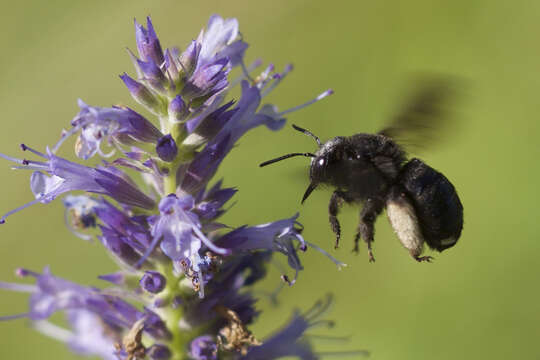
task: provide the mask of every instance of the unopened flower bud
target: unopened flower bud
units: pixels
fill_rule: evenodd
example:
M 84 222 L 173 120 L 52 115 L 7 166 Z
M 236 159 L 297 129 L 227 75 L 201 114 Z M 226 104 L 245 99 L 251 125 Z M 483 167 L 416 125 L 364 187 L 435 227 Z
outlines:
M 201 360 L 217 360 L 217 347 L 216 343 L 212 337 L 208 335 L 204 335 L 200 336 L 192 341 L 190 347 L 190 354 L 194 359 Z
M 180 56 L 179 61 L 184 72 L 185 72 L 185 76 L 190 76 L 194 71 L 197 64 L 198 59 L 201 48 L 201 45 L 197 41 L 193 41 Z
M 158 38 L 155 31 L 152 23 L 150 17 L 147 17 L 147 28 L 145 28 L 139 24 L 135 20 L 135 32 L 137 47 L 140 57 L 145 61 L 151 59 L 158 65 L 162 64 L 164 60 L 163 52 Z
M 183 119 L 187 114 L 187 109 L 186 105 L 184 101 L 180 95 L 177 95 L 169 104 L 168 109 L 169 119 L 172 121 L 179 122 L 183 120 Z
M 158 114 L 163 112 L 162 105 L 159 99 L 147 88 L 142 84 L 136 81 L 125 73 L 119 76 L 126 85 L 132 96 L 137 102 L 144 106 L 149 110 L 153 112 Z
M 146 271 L 140 280 L 140 284 L 142 288 L 146 291 L 151 293 L 156 294 L 160 292 L 165 288 L 166 284 L 166 280 L 164 276 L 160 273 L 155 271 Z
M 150 359 L 155 360 L 167 360 L 171 358 L 171 352 L 167 346 L 160 344 L 153 344 L 147 351 L 147 355 Z
M 163 161 L 170 162 L 174 160 L 177 156 L 178 150 L 177 146 L 174 140 L 170 134 L 169 134 L 160 138 L 157 143 L 156 147 L 156 151 L 158 155 Z
M 168 81 L 163 73 L 159 67 L 151 59 L 146 62 L 145 61 L 137 60 L 137 64 L 142 73 L 144 77 L 145 82 L 158 92 L 163 93 L 168 85 Z

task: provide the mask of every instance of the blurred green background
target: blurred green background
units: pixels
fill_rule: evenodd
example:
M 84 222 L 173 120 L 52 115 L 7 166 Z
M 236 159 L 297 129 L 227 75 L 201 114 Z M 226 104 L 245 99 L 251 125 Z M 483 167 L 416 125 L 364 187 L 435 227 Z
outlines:
M 334 252 L 327 217 L 328 190 L 315 192 L 303 207 L 298 204 L 308 179 L 297 175 L 299 169 L 307 170 L 307 159 L 293 159 L 270 168 L 258 169 L 258 162 L 289 152 L 314 150 L 312 140 L 287 128 L 276 134 L 260 128 L 248 134 L 226 160 L 220 171 L 227 184 L 241 189 L 226 220 L 230 225 L 257 224 L 301 212 L 306 237 L 350 265 L 340 272 L 318 252 L 310 251 L 303 256 L 305 268 L 295 286 L 282 290 L 279 307 L 271 307 L 266 299 L 258 302 L 263 313 L 252 329 L 260 339 L 285 322 L 294 307 L 306 308 L 329 291 L 336 296 L 330 317 L 338 323 L 333 329 L 316 329 L 312 333 L 351 337 L 348 342 L 316 341 L 319 351 L 368 349 L 373 359 L 532 359 L 540 356 L 538 343 L 540 314 L 538 217 L 540 80 L 540 1 L 283 1 L 35 1 L 3 2 L 0 25 L 0 80 L 1 152 L 20 156 L 18 145 L 21 141 L 41 149 L 54 142 L 77 111 L 76 100 L 79 96 L 91 105 L 134 104 L 117 75 L 123 72 L 134 73 L 124 47 L 135 48 L 132 19 L 151 15 L 163 46 L 184 45 L 198 34 L 212 12 L 239 19 L 244 37 L 251 44 L 247 60 L 260 57 L 281 67 L 293 61 L 295 70 L 268 100 L 284 109 L 304 101 L 330 87 L 337 91 L 331 98 L 290 116 L 289 121 L 308 128 L 323 138 L 378 130 L 395 110 L 414 72 L 436 72 L 467 79 L 467 95 L 456 106 L 460 124 L 443 145 L 421 155 L 423 159 L 452 179 L 465 207 L 465 227 L 461 241 L 430 264 L 414 263 L 393 234 L 384 214 L 377 223 L 375 248 L 376 264 L 369 264 L 364 248 L 358 257 L 350 254 L 357 218 L 357 208 L 346 208 L 340 218 L 343 226 L 342 248 Z M 20 266 L 38 270 L 50 263 L 55 274 L 83 283 L 101 285 L 95 276 L 113 271 L 115 267 L 98 243 L 87 243 L 72 236 L 63 226 L 63 211 L 59 200 L 51 204 L 35 206 L 11 218 L 1 229 L 0 279 L 14 282 L 13 269 Z M 26 320 L 0 323 L 0 359 L 76 359 L 64 346 L 31 330 Z M 2 213 L 32 199 L 27 173 L 10 171 L 8 162 L 2 161 L 1 181 Z M 26 295 L 1 292 L 0 316 L 27 311 Z M 269 291 L 279 284 L 279 271 L 275 270 L 262 286 Z

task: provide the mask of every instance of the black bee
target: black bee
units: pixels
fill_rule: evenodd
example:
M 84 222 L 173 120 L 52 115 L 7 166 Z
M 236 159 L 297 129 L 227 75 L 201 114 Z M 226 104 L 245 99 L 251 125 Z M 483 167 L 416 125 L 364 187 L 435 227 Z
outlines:
M 320 148 L 314 153 L 292 153 L 261 163 L 261 167 L 295 156 L 311 157 L 310 184 L 302 197 L 302 204 L 317 186 L 323 184 L 332 185 L 335 189 L 329 202 L 329 218 L 332 229 L 336 236 L 335 247 L 339 245 L 341 230 L 337 216 L 342 203 L 363 203 L 353 251 L 358 253 L 358 243 L 361 238 L 366 242 L 370 261 L 374 261 L 372 246 L 374 239 L 374 222 L 385 207 L 390 222 L 398 238 L 416 261 L 430 261 L 432 256 L 421 256 L 424 244 L 440 252 L 455 245 L 461 234 L 463 223 L 463 207 L 454 187 L 446 177 L 417 158 L 407 160 L 405 151 L 401 145 L 408 136 L 424 135 L 444 117 L 443 101 L 448 99 L 449 87 L 431 82 L 420 89 L 390 125 L 376 134 L 361 133 L 346 137 L 336 137 L 323 144 L 316 135 L 293 124 L 294 129 L 314 138 Z

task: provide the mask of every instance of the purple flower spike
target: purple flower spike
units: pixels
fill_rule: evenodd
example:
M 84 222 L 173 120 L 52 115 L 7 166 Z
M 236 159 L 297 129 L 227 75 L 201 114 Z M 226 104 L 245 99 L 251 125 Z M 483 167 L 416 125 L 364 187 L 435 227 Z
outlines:
M 168 162 L 172 162 L 176 158 L 178 151 L 177 145 L 174 140 L 170 134 L 168 134 L 159 139 L 156 146 L 156 151 L 161 160 Z
M 146 271 L 140 281 L 141 287 L 146 291 L 151 293 L 156 294 L 160 292 L 165 288 L 166 284 L 166 278 L 160 273 L 156 271 Z
M 207 335 L 203 335 L 198 337 L 191 342 L 190 349 L 191 349 L 190 353 L 191 357 L 195 360 L 217 360 L 217 345 L 215 341 L 211 336 Z
M 306 313 L 296 313 L 290 323 L 262 343 L 251 326 L 261 312 L 255 306 L 261 292 L 254 287 L 267 276 L 269 264 L 276 253 L 283 254 L 295 274 L 281 276 L 286 284 L 294 284 L 302 267 L 299 255 L 310 247 L 326 255 L 339 267 L 345 265 L 302 237 L 298 215 L 257 226 L 233 227 L 217 220 L 231 208 L 230 201 L 238 190 L 213 179 L 220 165 L 245 132 L 262 125 L 273 131 L 283 128 L 286 115 L 319 101 L 332 93 L 330 89 L 303 104 L 279 111 L 277 105 L 261 103 L 286 78 L 292 67 L 277 71 L 271 62 L 258 71 L 263 61 L 257 60 L 247 66 L 243 58 L 249 46 L 242 38 L 236 20 L 213 15 L 205 28 L 188 46 L 162 48 L 150 18 L 144 26 L 135 21 L 135 37 L 138 55 L 128 50 L 137 76 L 119 75 L 133 98 L 151 112 L 148 117 L 123 106 L 102 107 L 90 106 L 79 100 L 80 110 L 54 147 L 42 153 L 22 143 L 21 149 L 39 160 L 18 159 L 0 153 L 0 157 L 15 163 L 14 168 L 31 170 L 30 187 L 35 200 L 7 213 L 0 220 L 35 203 L 48 203 L 63 194 L 66 224 L 73 234 L 85 240 L 97 238 L 119 267 L 109 273 L 98 271 L 103 289 L 79 285 L 52 275 L 47 268 L 41 273 L 19 268 L 16 275 L 35 279 L 35 284 L 0 282 L 0 290 L 28 293 L 30 300 L 29 309 L 23 313 L 0 316 L 0 321 L 26 318 L 39 332 L 63 342 L 78 354 L 110 360 L 142 359 L 245 360 L 276 359 L 289 356 L 307 360 L 319 359 L 304 333 L 313 326 L 332 323 L 317 318 L 330 303 L 320 302 Z M 61 145 L 72 135 L 76 137 L 75 150 L 79 164 L 56 155 Z M 279 288 L 266 295 L 277 305 L 277 293 L 285 286 L 281 282 Z M 61 326 L 57 326 L 58 312 L 67 317 Z M 233 79 L 228 78 L 235 65 L 240 67 Z M 83 165 L 80 160 L 92 160 L 92 165 Z M 240 98 L 230 98 L 239 92 Z
M 135 32 L 137 47 L 140 56 L 143 61 L 153 60 L 156 65 L 160 66 L 164 61 L 164 57 L 162 49 L 158 38 L 156 34 L 150 17 L 147 17 L 147 30 L 135 20 Z

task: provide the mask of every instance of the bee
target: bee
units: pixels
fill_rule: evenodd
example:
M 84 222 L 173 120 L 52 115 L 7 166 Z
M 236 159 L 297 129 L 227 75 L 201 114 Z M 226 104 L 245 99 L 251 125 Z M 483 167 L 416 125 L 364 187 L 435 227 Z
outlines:
M 452 93 L 445 82 L 431 80 L 420 87 L 388 126 L 375 134 L 360 133 L 350 136 L 338 136 L 324 143 L 310 131 L 294 125 L 294 129 L 311 137 L 317 142 L 318 150 L 314 153 L 291 153 L 259 164 L 263 167 L 291 157 L 302 156 L 311 158 L 309 175 L 310 183 L 303 196 L 302 204 L 319 185 L 329 185 L 335 189 L 331 196 L 328 209 L 330 226 L 335 236 L 335 248 L 338 248 L 341 236 L 341 228 L 337 217 L 342 203 L 362 204 L 353 250 L 357 254 L 360 238 L 366 242 L 370 262 L 375 261 L 372 248 L 374 237 L 374 223 L 384 209 L 391 225 L 400 241 L 417 262 L 432 261 L 432 256 L 421 256 L 425 245 L 440 252 L 455 245 L 460 237 L 463 226 L 463 207 L 455 188 L 444 175 L 417 158 L 407 159 L 404 145 L 420 145 L 427 142 L 429 132 L 440 129 L 440 120 L 445 118 L 446 113 L 444 105 Z

